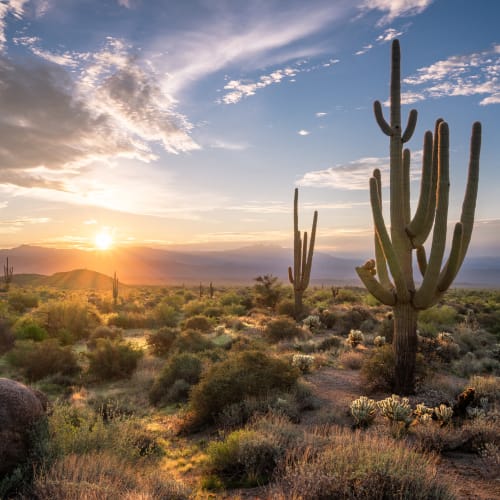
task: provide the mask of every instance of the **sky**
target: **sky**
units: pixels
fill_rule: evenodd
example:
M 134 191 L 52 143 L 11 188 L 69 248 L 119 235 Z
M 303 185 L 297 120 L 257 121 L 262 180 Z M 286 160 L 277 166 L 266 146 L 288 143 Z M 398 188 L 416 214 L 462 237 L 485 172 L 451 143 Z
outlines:
M 388 102 L 391 40 L 401 40 L 403 121 L 412 107 L 419 111 L 418 125 L 408 146 L 412 152 L 411 206 L 418 200 L 423 136 L 440 116 L 450 123 L 450 227 L 460 216 L 467 171 L 471 126 L 477 119 L 483 126 L 480 179 L 475 225 L 469 256 L 492 256 L 500 254 L 500 140 L 500 31 L 500 2 L 494 0 L 218 0 L 0 0 L 0 248 L 9 248 L 23 244 L 94 249 L 96 235 L 118 247 L 130 245 L 198 249 L 223 249 L 263 243 L 292 246 L 292 211 L 294 188 L 299 187 L 300 229 L 310 231 L 314 209 L 319 211 L 317 248 L 341 256 L 373 256 L 373 231 L 368 185 L 374 167 L 382 170 L 386 214 L 389 144 L 373 118 L 373 101 Z

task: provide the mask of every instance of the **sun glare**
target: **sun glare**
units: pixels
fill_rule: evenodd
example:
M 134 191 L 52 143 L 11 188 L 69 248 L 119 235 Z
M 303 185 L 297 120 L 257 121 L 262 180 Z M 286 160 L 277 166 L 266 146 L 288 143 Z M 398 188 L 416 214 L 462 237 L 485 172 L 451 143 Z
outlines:
M 112 236 L 108 230 L 104 229 L 103 228 L 95 237 L 95 244 L 98 249 L 103 250 L 108 250 L 112 245 L 113 241 Z

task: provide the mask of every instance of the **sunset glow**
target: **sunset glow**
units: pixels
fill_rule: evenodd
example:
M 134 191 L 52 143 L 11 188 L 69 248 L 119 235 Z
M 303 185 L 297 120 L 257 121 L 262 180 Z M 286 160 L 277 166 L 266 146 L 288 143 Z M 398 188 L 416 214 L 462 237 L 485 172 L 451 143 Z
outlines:
M 97 249 L 102 250 L 109 250 L 113 243 L 113 239 L 111 234 L 110 234 L 109 230 L 105 229 L 102 229 L 95 237 L 95 244 Z

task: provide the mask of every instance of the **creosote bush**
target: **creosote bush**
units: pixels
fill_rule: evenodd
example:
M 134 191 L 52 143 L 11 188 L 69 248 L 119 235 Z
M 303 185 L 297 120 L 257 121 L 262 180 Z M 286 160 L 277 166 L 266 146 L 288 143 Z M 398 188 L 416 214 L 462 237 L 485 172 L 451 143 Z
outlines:
M 77 375 L 80 371 L 76 356 L 70 347 L 61 347 L 56 339 L 48 339 L 40 342 L 26 341 L 18 342 L 14 348 L 7 354 L 7 358 L 10 364 L 20 369 L 24 376 L 31 381 L 36 381 L 48 376 L 56 374 L 71 376 Z
M 226 360 L 213 365 L 205 372 L 199 384 L 193 387 L 190 394 L 190 403 L 196 420 L 200 423 L 210 423 L 229 405 L 240 402 L 249 397 L 263 397 L 273 391 L 286 391 L 293 388 L 299 375 L 299 371 L 284 361 L 258 351 L 244 351 L 234 353 Z
M 150 401 L 154 404 L 161 404 L 177 402 L 187 399 L 188 393 L 191 386 L 199 381 L 203 367 L 202 362 L 197 355 L 190 353 L 180 353 L 172 356 L 168 361 L 159 377 L 155 381 L 149 395 Z
M 139 360 L 143 354 L 142 350 L 137 349 L 129 344 L 108 340 L 110 339 L 97 339 L 96 345 L 95 349 L 87 354 L 89 361 L 89 367 L 88 372 L 90 376 L 100 380 L 117 379 L 130 377 L 136 368 Z
M 189 318 L 184 322 L 184 329 L 189 330 L 197 330 L 205 333 L 209 332 L 212 328 L 212 324 L 208 317 L 204 315 L 197 315 Z
M 162 357 L 166 356 L 170 353 L 173 344 L 179 334 L 178 330 L 168 327 L 162 327 L 156 331 L 151 333 L 147 337 L 147 343 L 151 352 L 156 355 Z
M 187 330 L 180 333 L 175 339 L 172 345 L 172 352 L 200 352 L 209 350 L 215 347 L 214 346 L 213 342 L 203 334 L 196 330 Z
M 266 326 L 265 331 L 265 335 L 270 342 L 278 342 L 284 340 L 292 340 L 295 338 L 303 336 L 303 333 L 294 320 L 285 316 L 272 319 Z

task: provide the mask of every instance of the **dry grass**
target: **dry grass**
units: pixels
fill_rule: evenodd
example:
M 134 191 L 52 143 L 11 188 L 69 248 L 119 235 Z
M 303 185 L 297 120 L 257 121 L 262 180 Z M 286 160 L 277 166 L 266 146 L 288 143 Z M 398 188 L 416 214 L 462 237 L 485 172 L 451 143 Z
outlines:
M 346 351 L 339 356 L 338 359 L 340 366 L 346 369 L 357 370 L 361 369 L 364 360 L 364 356 L 362 352 L 357 350 L 350 351 Z

